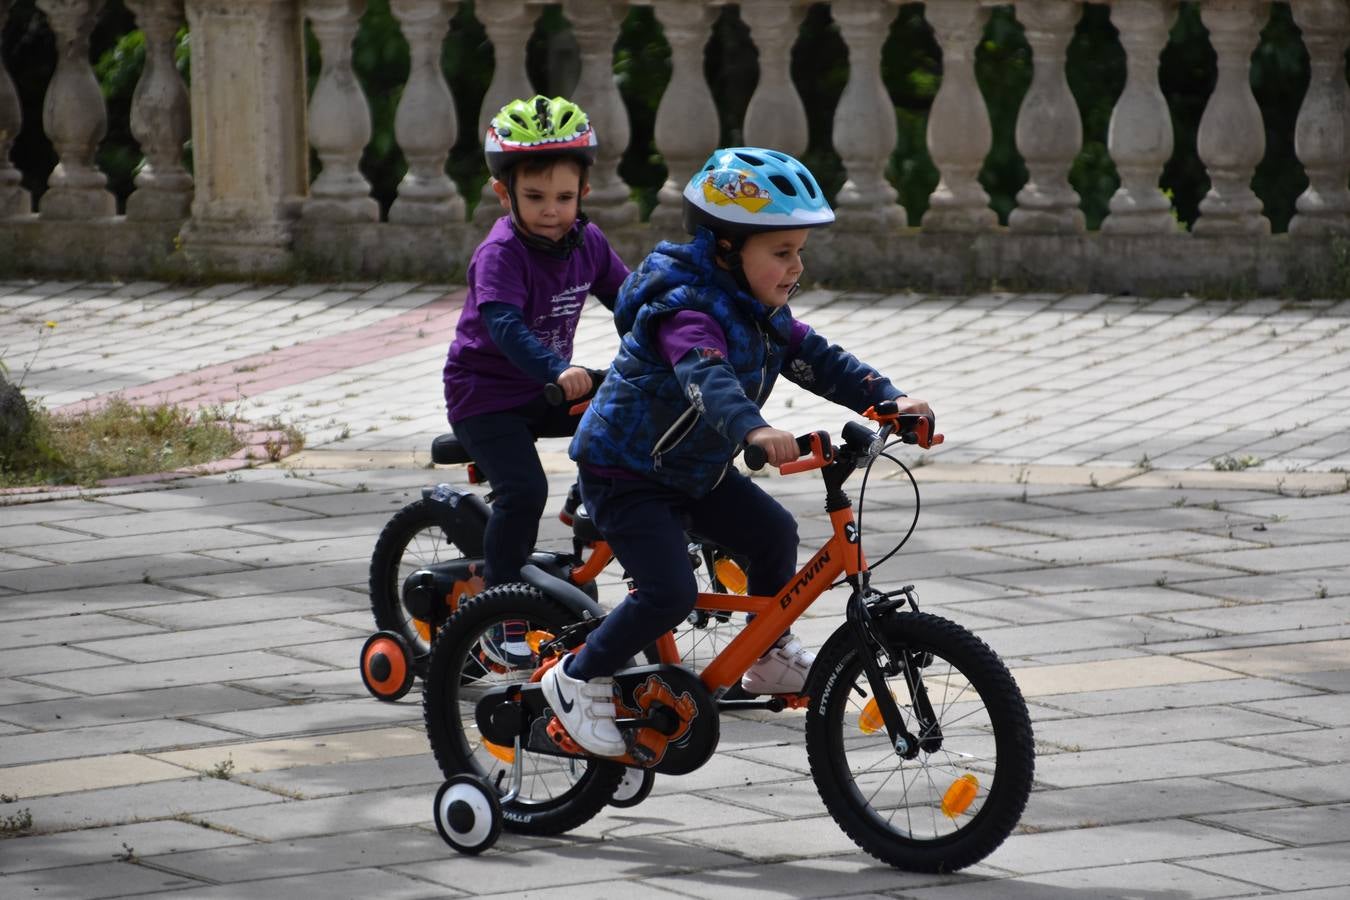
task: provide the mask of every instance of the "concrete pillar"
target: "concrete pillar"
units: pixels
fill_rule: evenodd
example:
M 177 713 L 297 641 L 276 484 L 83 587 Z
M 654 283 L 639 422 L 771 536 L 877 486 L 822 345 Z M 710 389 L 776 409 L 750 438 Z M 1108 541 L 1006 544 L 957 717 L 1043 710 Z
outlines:
M 482 104 L 477 130 L 480 146 L 491 120 L 504 105 L 514 99 L 532 97 L 535 92 L 530 84 L 526 67 L 526 46 L 539 12 L 538 5 L 528 5 L 520 0 L 475 0 L 474 15 L 483 25 L 493 47 L 494 65 L 493 75 Z M 476 225 L 486 228 L 504 214 L 489 180 L 484 184 L 480 200 L 474 211 L 473 220 Z M 599 133 L 600 140 L 605 140 L 605 134 Z
M 1347 174 L 1350 169 L 1350 106 L 1348 102 L 1344 63 L 1347 45 L 1350 40 L 1350 7 L 1345 0 L 1294 0 L 1292 10 L 1310 57 L 1311 78 L 1298 118 L 1295 131 L 1295 150 L 1309 178 L 1310 185 L 1296 201 L 1297 213 L 1289 224 L 1289 233 L 1297 235 L 1350 234 L 1350 192 L 1347 188 Z
M 184 0 L 127 0 L 127 6 L 135 15 L 146 41 L 146 64 L 133 96 L 131 112 L 131 128 L 147 160 L 135 180 L 136 189 L 127 202 L 127 219 L 153 221 L 181 221 L 189 215 L 193 193 L 193 181 L 183 164 L 183 149 L 191 130 L 189 94 L 174 59 L 176 33 L 185 21 Z
M 1066 50 L 1082 10 L 1078 0 L 1020 0 L 1015 8 L 1032 51 L 1033 79 L 1018 114 L 1014 140 L 1030 172 L 1028 181 L 1016 196 L 1018 206 L 1009 216 L 1009 226 L 1013 231 L 1069 233 L 1085 231 L 1085 218 L 1079 207 L 1079 197 L 1068 182 L 1068 173 L 1082 145 L 1082 127 L 1077 105 L 1068 86 L 1065 70 Z
M 682 192 L 689 180 L 717 146 L 719 135 L 718 113 L 704 74 L 704 49 L 711 35 L 713 8 L 702 0 L 653 0 L 653 10 L 671 48 L 672 75 L 658 107 L 654 130 L 654 141 L 666 164 L 668 176 L 658 192 L 657 205 L 651 216 L 651 224 L 665 234 L 672 234 L 682 228 Z
M 104 100 L 90 61 L 90 36 L 104 0 L 38 0 L 37 7 L 46 14 L 56 36 L 57 66 L 44 100 L 43 121 L 44 129 L 60 160 L 50 176 L 48 188 L 39 201 L 39 210 L 45 220 L 85 220 L 110 217 L 115 214 L 115 199 L 106 189 L 106 177 L 95 166 L 95 153 L 107 130 L 107 118 Z
M 1158 80 L 1159 58 L 1177 14 L 1177 0 L 1114 0 L 1110 12 L 1126 54 L 1127 74 L 1125 87 L 1112 113 L 1108 133 L 1108 149 L 1122 182 L 1109 203 L 1109 213 L 1102 223 L 1102 232 L 1120 234 L 1162 234 L 1177 231 L 1169 199 L 1158 186 L 1162 171 L 1173 152 L 1173 134 L 1170 111 Z
M 1268 0 L 1201 0 L 1201 16 L 1217 56 L 1218 78 L 1201 120 L 1197 143 L 1198 154 L 1207 167 L 1212 187 L 1199 205 L 1200 215 L 1193 229 L 1198 234 L 1269 234 L 1270 222 L 1261 212 L 1262 205 L 1250 186 L 1255 169 L 1265 153 L 1264 125 L 1260 110 L 1250 87 L 1250 60 L 1269 12 Z
M 879 4 L 870 0 L 837 0 L 831 11 L 849 50 L 849 78 L 834 117 L 833 140 L 848 176 L 836 199 L 840 223 L 885 227 L 902 227 L 908 223 L 905 212 L 898 202 L 898 194 L 885 177 L 885 169 L 897 139 L 894 106 L 880 76 L 881 50 L 897 8 L 889 4 Z
M 21 174 L 12 164 L 9 157 L 14 141 L 22 128 L 22 113 L 18 95 L 2 59 L 0 59 L 0 219 L 12 216 L 29 214 L 31 210 L 31 198 L 23 187 Z M 3 29 L 12 5 L 12 0 L 0 0 L 0 29 Z
M 806 8 L 797 0 L 740 0 L 739 9 L 740 17 L 750 30 L 750 36 L 758 51 L 759 79 L 746 111 L 742 130 L 746 144 L 774 149 L 799 157 L 806 151 L 808 140 L 808 124 L 805 109 L 791 79 L 791 50 L 797 39 Z
M 308 189 L 308 149 L 305 112 L 306 88 L 299 0 L 186 0 L 189 26 L 193 36 L 192 126 L 196 186 L 191 219 L 180 236 L 188 264 L 239 273 L 284 268 L 291 260 L 292 227 Z

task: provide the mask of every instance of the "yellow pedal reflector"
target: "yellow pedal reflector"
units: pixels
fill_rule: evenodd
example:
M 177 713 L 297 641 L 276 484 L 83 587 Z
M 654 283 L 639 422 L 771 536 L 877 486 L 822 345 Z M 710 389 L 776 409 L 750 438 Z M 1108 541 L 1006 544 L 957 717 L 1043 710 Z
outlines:
M 954 819 L 966 811 L 974 800 L 980 787 L 977 779 L 973 774 L 967 773 L 956 779 L 944 794 L 941 806 L 942 813 L 949 818 Z
M 413 623 L 416 630 L 420 637 L 425 641 L 430 642 L 431 638 L 431 628 L 430 623 L 417 619 L 412 619 Z
M 714 571 L 718 580 L 729 592 L 743 595 L 747 593 L 748 579 L 744 571 L 733 559 L 722 557 L 716 560 L 714 564 Z
M 534 654 L 538 654 L 542 644 L 554 639 L 555 635 L 549 632 L 542 630 L 531 630 L 526 633 L 525 639 Z
M 489 753 L 497 759 L 506 764 L 512 764 L 514 761 L 514 748 L 502 746 L 485 740 L 482 743 Z

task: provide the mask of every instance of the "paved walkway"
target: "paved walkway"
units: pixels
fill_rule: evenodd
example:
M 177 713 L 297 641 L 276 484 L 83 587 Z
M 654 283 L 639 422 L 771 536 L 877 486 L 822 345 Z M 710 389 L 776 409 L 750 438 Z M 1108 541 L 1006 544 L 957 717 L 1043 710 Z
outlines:
M 438 374 L 459 294 L 424 285 L 180 286 L 0 282 L 0 354 L 48 408 L 75 407 L 112 393 L 234 406 L 250 420 L 300 426 L 309 447 L 279 464 L 156 483 L 6 497 L 0 506 L 0 896 L 256 898 L 526 896 L 1034 898 L 1287 896 L 1327 900 L 1350 891 L 1350 439 L 1345 426 L 1350 399 L 1350 302 L 1218 301 L 994 294 L 965 298 L 810 293 L 795 305 L 800 315 L 935 404 L 949 442 L 922 460 L 923 517 L 913 542 L 878 577 L 917 582 L 926 607 L 974 629 L 1009 661 L 1032 707 L 1039 751 L 1036 788 L 1018 832 L 982 864 L 954 876 L 918 876 L 884 868 L 856 850 L 824 812 L 807 770 L 799 714 L 727 718 L 719 755 L 691 776 L 659 779 L 653 796 L 635 809 L 610 809 L 571 835 L 539 840 L 507 835 L 480 859 L 458 858 L 434 833 L 430 800 L 441 778 L 427 750 L 416 693 L 390 706 L 365 695 L 353 662 L 372 625 L 364 585 L 375 534 L 429 480 L 463 481 L 462 471 L 425 472 L 429 440 L 444 427 Z M 794 430 L 841 427 L 846 414 L 787 386 L 774 397 L 770 420 Z M 822 527 L 810 476 L 770 481 L 816 537 Z M 577 359 L 603 364 L 615 339 L 599 307 L 584 317 Z M 838 624 L 838 603 L 826 599 L 798 630 L 816 645 Z M 869 502 L 904 506 L 909 488 L 892 477 L 868 482 Z M 545 446 L 559 497 L 569 479 L 562 441 Z M 601 586 L 605 602 L 623 590 L 613 578 Z M 565 540 L 550 522 L 546 542 Z

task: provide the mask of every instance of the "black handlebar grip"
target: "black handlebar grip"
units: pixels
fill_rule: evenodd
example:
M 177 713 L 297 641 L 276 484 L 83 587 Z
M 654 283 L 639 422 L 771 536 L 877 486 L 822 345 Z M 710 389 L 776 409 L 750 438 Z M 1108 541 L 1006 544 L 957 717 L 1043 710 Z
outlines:
M 547 404 L 554 407 L 562 405 L 565 400 L 565 394 L 562 388 L 556 383 L 549 383 L 544 386 L 543 397 Z
M 745 448 L 744 455 L 745 463 L 750 470 L 757 471 L 763 469 L 768 461 L 767 453 L 763 448 L 757 445 L 749 445 Z

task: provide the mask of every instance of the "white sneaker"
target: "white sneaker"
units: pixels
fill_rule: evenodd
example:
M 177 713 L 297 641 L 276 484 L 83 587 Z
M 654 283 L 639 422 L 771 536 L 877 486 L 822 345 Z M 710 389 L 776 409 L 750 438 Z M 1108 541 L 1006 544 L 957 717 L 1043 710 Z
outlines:
M 786 640 L 780 639 L 780 643 L 759 659 L 748 669 L 741 681 L 742 689 L 753 694 L 775 694 L 800 693 L 804 687 L 808 675 L 816 655 L 805 649 L 797 638 L 788 635 Z
M 565 672 L 564 665 L 571 655 L 569 654 L 546 672 L 541 681 L 545 699 L 569 735 L 585 750 L 599 756 L 619 756 L 627 752 L 627 747 L 615 722 L 615 708 L 613 696 L 613 678 L 601 677 L 586 681 L 574 678 Z

